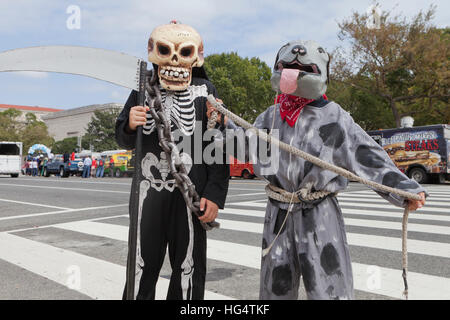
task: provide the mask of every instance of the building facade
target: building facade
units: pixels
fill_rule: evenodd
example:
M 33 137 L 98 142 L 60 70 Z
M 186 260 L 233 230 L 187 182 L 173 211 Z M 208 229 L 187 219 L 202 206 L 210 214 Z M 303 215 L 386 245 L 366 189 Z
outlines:
M 0 104 L 0 112 L 1 112 L 5 111 L 9 109 L 14 109 L 19 111 L 23 113 L 21 115 L 17 120 L 25 123 L 26 119 L 26 115 L 27 113 L 31 113 L 35 115 L 38 120 L 43 121 L 43 117 L 47 115 L 50 115 L 59 112 L 63 111 L 62 109 L 46 108 L 42 107 L 28 106 L 12 105 L 4 104 Z
M 59 141 L 71 137 L 82 137 L 86 132 L 88 123 L 90 122 L 95 111 L 102 110 L 100 111 L 115 109 L 122 109 L 124 105 L 115 103 L 104 104 L 93 105 L 67 110 L 65 110 L 43 116 L 42 119 L 46 124 L 50 135 L 57 141 Z

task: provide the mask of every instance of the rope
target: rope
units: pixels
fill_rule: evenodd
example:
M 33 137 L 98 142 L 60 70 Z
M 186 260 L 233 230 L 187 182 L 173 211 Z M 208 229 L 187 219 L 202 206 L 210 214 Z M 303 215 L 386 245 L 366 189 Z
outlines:
M 316 200 L 321 199 L 333 193 L 332 192 L 326 191 L 322 191 L 310 192 L 305 188 L 302 189 L 296 192 L 289 192 L 281 188 L 275 186 L 271 184 L 267 184 L 265 188 L 266 193 L 268 197 L 278 201 L 283 202 L 290 203 L 288 202 L 297 203 L 301 203 L 302 201 L 301 199 L 308 201 L 312 201 Z
M 251 130 L 258 136 L 267 142 L 270 142 L 277 146 L 281 149 L 297 156 L 309 162 L 326 170 L 331 171 L 348 179 L 359 182 L 372 188 L 385 193 L 389 193 L 398 195 L 404 198 L 416 200 L 421 200 L 421 196 L 409 192 L 383 185 L 359 176 L 345 169 L 329 163 L 279 140 L 258 129 L 243 119 L 231 112 L 216 101 L 213 95 L 209 95 L 207 98 L 210 104 L 218 111 L 246 130 Z M 409 211 L 408 207 L 406 207 L 403 214 L 402 231 L 402 258 L 403 278 L 405 287 L 405 291 L 403 293 L 406 299 L 408 299 L 407 268 L 407 227 Z

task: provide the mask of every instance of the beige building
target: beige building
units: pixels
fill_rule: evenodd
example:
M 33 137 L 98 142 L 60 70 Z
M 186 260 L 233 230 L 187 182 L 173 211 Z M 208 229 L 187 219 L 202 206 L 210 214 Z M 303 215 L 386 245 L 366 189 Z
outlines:
M 19 111 L 22 113 L 20 117 L 19 116 L 17 120 L 22 121 L 20 122 L 25 122 L 27 113 L 31 113 L 35 115 L 38 120 L 42 121 L 44 116 L 58 112 L 62 111 L 62 109 L 47 108 L 43 107 L 29 106 L 12 105 L 4 104 L 0 104 L 0 112 L 6 111 L 6 110 L 10 109 L 14 109 Z
M 70 137 L 82 137 L 86 132 L 86 128 L 96 110 L 120 109 L 124 108 L 122 104 L 112 103 L 108 104 L 92 105 L 73 109 L 60 111 L 55 113 L 49 114 L 42 116 L 42 120 L 46 123 L 50 135 L 57 141 Z

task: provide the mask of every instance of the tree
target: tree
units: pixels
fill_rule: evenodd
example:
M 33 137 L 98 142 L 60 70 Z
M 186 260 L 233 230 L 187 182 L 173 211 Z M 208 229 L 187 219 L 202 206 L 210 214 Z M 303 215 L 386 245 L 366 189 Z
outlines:
M 95 111 L 93 116 L 87 127 L 86 134 L 82 137 L 83 144 L 85 143 L 91 145 L 95 151 L 100 152 L 107 150 L 111 150 L 118 149 L 119 147 L 115 139 L 115 125 L 117 117 L 120 113 L 119 109 L 113 108 L 115 109 L 103 110 L 99 110 Z
M 31 113 L 26 113 L 26 123 L 20 132 L 21 140 L 23 144 L 23 150 L 27 151 L 32 145 L 37 144 L 43 144 L 49 146 L 54 143 L 54 139 L 50 136 L 48 132 L 48 128 L 44 122 L 37 120 L 36 116 Z
M 271 71 L 267 64 L 257 58 L 243 58 L 234 52 L 229 53 L 215 54 L 206 57 L 204 66 L 207 74 L 214 85 L 218 90 L 219 96 L 230 110 L 248 121 L 253 122 L 259 114 L 269 106 L 273 104 L 275 95 L 270 83 Z
M 11 108 L 0 113 L 0 141 L 21 141 L 23 144 L 23 149 L 26 153 L 30 147 L 35 144 L 43 144 L 48 146 L 53 144 L 54 140 L 49 134 L 47 126 L 42 122 L 38 120 L 34 114 L 30 113 L 25 113 L 25 123 L 18 120 L 22 113 L 21 111 Z
M 20 131 L 22 126 L 17 119 L 22 115 L 22 112 L 18 110 L 10 108 L 0 113 L 0 141 L 20 141 L 20 135 L 21 137 Z
M 51 147 L 52 152 L 56 154 L 57 154 L 71 153 L 72 152 L 78 148 L 78 137 L 71 137 L 58 141 L 56 141 Z
M 449 34 L 449 29 L 439 29 L 431 24 L 436 7 L 432 6 L 424 14 L 421 10 L 410 22 L 398 15 L 393 17 L 386 10 L 381 13 L 379 27 L 373 28 L 368 22 L 370 17 L 366 14 L 353 13 L 352 17 L 339 23 L 340 30 L 339 37 L 341 41 L 350 41 L 350 48 L 348 53 L 342 47 L 335 50 L 333 68 L 335 80 L 366 94 L 374 96 L 388 104 L 393 116 L 396 126 L 400 127 L 400 120 L 403 116 L 410 115 L 419 119 L 426 124 L 448 122 L 449 72 L 448 62 Z M 446 120 L 441 118 L 447 116 Z
M 383 129 L 395 127 L 395 122 L 388 104 L 381 98 L 375 95 L 368 94 L 365 92 L 356 88 L 348 86 L 336 81 L 331 81 L 328 87 L 326 95 L 327 95 L 328 99 L 335 101 L 346 109 L 357 123 L 366 131 L 371 130 Z

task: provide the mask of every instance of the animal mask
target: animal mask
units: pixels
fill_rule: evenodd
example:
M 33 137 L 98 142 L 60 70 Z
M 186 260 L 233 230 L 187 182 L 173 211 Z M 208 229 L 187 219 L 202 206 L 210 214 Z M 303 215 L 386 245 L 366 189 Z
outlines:
M 284 93 L 309 99 L 316 99 L 322 96 L 326 91 L 329 78 L 329 66 L 330 58 L 323 48 L 313 41 L 302 41 L 293 41 L 281 47 L 277 55 L 273 74 L 271 78 L 272 87 L 275 91 Z
M 187 25 L 177 23 L 175 20 L 169 24 L 160 26 L 154 29 L 150 37 L 148 44 L 148 60 L 158 66 L 158 74 L 160 83 L 164 89 L 174 91 L 181 91 L 187 89 L 192 80 L 192 67 L 202 67 L 204 60 L 204 51 L 202 39 L 195 29 Z

